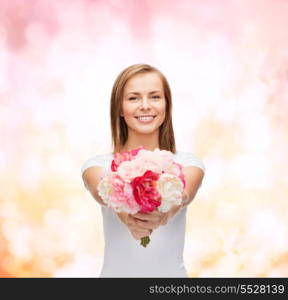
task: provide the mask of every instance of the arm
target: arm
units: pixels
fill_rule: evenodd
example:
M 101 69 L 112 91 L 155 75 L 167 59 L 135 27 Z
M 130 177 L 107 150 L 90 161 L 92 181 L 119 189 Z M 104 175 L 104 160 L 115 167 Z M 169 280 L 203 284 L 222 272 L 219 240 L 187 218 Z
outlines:
M 97 190 L 97 186 L 101 178 L 102 173 L 103 175 L 103 170 L 101 167 L 97 166 L 93 166 L 88 168 L 83 172 L 82 177 L 84 184 L 86 188 L 91 194 L 93 197 L 100 205 L 105 206 L 106 206 L 106 203 L 104 203 Z
M 204 172 L 201 168 L 194 166 L 188 166 L 183 168 L 183 172 L 185 177 L 186 182 L 186 186 L 184 191 L 183 193 L 182 206 L 186 206 L 190 204 L 196 195 L 197 192 L 201 184 L 204 177 Z

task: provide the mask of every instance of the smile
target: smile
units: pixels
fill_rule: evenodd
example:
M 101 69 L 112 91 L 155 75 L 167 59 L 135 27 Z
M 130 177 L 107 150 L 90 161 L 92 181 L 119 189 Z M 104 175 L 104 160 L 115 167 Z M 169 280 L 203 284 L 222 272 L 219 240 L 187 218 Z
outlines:
M 140 117 L 135 117 L 139 122 L 144 123 L 149 123 L 153 121 L 156 116 L 138 116 Z

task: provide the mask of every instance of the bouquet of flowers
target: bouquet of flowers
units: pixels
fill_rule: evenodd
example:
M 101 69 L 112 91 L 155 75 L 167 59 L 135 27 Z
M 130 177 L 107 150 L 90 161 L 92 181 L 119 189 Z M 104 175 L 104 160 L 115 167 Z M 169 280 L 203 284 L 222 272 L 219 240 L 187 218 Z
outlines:
M 117 212 L 126 212 L 130 214 L 143 213 L 148 213 L 157 209 L 161 212 L 167 212 L 172 206 L 181 204 L 183 191 L 185 187 L 185 181 L 182 166 L 174 161 L 174 155 L 171 151 L 155 149 L 154 151 L 146 150 L 143 146 L 128 152 L 115 153 L 111 165 L 111 171 L 102 176 L 97 188 L 100 196 L 106 204 Z M 141 238 L 141 245 L 146 247 L 150 240 L 148 236 Z

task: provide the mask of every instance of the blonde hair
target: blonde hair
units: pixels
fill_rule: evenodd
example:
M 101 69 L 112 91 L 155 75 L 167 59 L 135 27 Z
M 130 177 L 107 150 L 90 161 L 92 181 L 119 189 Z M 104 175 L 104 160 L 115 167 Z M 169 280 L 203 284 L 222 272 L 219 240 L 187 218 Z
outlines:
M 123 99 L 123 93 L 125 85 L 129 79 L 138 74 L 153 72 L 159 74 L 163 87 L 166 104 L 165 120 L 164 120 L 159 129 L 159 135 L 158 139 L 159 145 L 160 150 L 168 150 L 175 154 L 176 150 L 175 141 L 173 128 L 172 121 L 172 99 L 170 87 L 167 80 L 163 74 L 157 69 L 147 64 L 134 64 L 125 69 L 119 74 L 114 83 L 112 90 L 110 102 L 110 111 L 111 133 L 113 153 L 120 152 L 126 142 L 128 138 L 128 130 L 127 125 L 123 117 L 121 117 L 121 111 Z

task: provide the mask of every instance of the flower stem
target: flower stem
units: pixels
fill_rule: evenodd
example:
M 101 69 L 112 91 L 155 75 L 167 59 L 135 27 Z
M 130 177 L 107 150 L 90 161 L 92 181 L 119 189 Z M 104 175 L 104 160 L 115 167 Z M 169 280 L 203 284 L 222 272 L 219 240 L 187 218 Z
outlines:
M 141 239 L 141 245 L 145 247 L 149 244 L 150 240 L 149 236 L 147 236 L 142 238 Z

